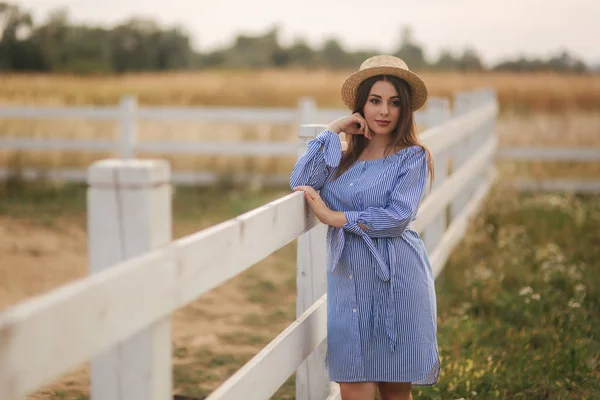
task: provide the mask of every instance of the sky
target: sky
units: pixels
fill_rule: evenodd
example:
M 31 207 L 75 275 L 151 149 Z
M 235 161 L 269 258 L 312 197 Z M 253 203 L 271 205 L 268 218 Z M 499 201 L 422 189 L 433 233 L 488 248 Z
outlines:
M 232 0 L 12 0 L 31 13 L 37 22 L 43 21 L 50 10 L 60 7 L 68 8 L 71 22 L 98 24 L 112 26 L 133 16 L 150 17 L 165 27 L 176 24 L 182 26 L 192 39 L 195 50 L 205 51 L 231 44 L 237 34 L 262 34 L 275 25 L 280 27 L 281 45 L 287 45 L 297 38 L 302 38 L 316 47 L 329 38 L 337 38 L 346 50 L 373 49 L 389 54 L 397 48 L 401 35 L 401 26 L 410 25 L 415 41 L 424 47 L 426 56 L 431 61 L 435 60 L 442 49 L 461 52 L 466 46 L 476 50 L 486 64 L 493 64 L 500 60 L 524 55 L 545 58 L 565 50 L 589 64 L 600 64 L 600 0 L 371 0 Z

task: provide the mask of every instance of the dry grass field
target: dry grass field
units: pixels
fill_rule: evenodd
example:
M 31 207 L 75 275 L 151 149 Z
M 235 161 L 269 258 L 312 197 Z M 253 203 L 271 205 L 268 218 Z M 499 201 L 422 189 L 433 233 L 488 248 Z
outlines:
M 319 107 L 343 108 L 338 89 L 350 71 L 301 70 L 268 70 L 264 71 L 212 71 L 94 77 L 27 75 L 0 75 L 0 104 L 23 105 L 117 105 L 123 95 L 136 95 L 141 105 L 200 105 L 274 107 L 295 107 L 300 97 L 309 96 L 314 97 Z M 452 97 L 455 92 L 488 86 L 496 89 L 501 107 L 498 129 L 500 145 L 583 146 L 600 147 L 600 75 L 480 73 L 456 73 L 422 72 L 432 96 Z M 295 126 L 287 124 L 244 124 L 222 123 L 156 122 L 141 121 L 138 126 L 139 140 L 214 141 L 232 142 L 242 140 L 271 141 L 296 141 Z M 119 134 L 117 123 L 85 120 L 44 120 L 0 119 L 0 136 L 81 139 L 116 139 Z M 294 157 L 228 157 L 144 154 L 143 157 L 165 157 L 175 170 L 211 170 L 222 174 L 242 170 L 266 175 L 287 173 L 294 164 Z M 85 167 L 95 160 L 112 156 L 108 153 L 25 151 L 0 150 L 0 167 L 71 168 Z M 590 176 L 597 171 L 594 167 L 577 165 L 567 167 Z M 524 168 L 510 166 L 502 169 L 507 172 Z M 549 170 L 553 167 L 542 164 L 536 170 Z
M 51 105 L 116 105 L 122 95 L 136 95 L 142 105 L 166 105 L 281 106 L 295 106 L 298 98 L 305 96 L 314 97 L 320 107 L 344 107 L 338 94 L 343 80 L 353 71 L 308 70 L 267 70 L 247 71 L 207 70 L 209 71 L 155 74 L 157 73 L 90 77 L 31 75 L 0 75 L 0 104 Z M 600 75 L 575 75 L 544 73 L 470 73 L 417 71 L 427 83 L 430 95 L 451 97 L 454 92 L 487 86 L 495 88 L 503 108 L 510 108 L 525 112 L 534 111 L 562 112 L 569 110 L 600 111 Z

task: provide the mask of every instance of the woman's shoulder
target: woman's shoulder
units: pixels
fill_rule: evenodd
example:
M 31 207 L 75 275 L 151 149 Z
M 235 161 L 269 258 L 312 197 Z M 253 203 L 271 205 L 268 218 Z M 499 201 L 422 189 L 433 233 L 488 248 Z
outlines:
M 422 145 L 418 144 L 413 144 L 415 145 L 403 146 L 405 147 L 400 147 L 396 149 L 398 153 L 414 154 L 416 152 L 424 152 L 424 149 Z
M 395 153 L 399 156 L 398 161 L 402 164 L 409 160 L 417 160 L 425 158 L 426 154 L 425 150 L 422 145 L 414 145 L 408 146 L 400 149 Z
M 409 171 L 419 169 L 427 165 L 427 158 L 425 149 L 419 145 L 413 145 L 403 149 L 396 153 L 396 158 L 394 162 L 394 169 L 396 174 L 401 176 L 405 174 Z

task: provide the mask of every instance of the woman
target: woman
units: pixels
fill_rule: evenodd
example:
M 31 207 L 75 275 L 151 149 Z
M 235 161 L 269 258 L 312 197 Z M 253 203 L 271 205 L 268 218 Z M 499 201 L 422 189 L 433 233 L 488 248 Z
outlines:
M 330 379 L 339 383 L 343 400 L 374 399 L 378 389 L 383 400 L 411 399 L 411 385 L 432 385 L 437 382 L 440 366 L 436 335 L 436 299 L 433 274 L 422 239 L 409 225 L 415 219 L 428 177 L 433 180 L 433 165 L 430 153 L 420 142 L 416 130 L 413 112 L 425 103 L 428 91 L 421 79 L 409 70 L 402 60 L 389 56 L 376 56 L 366 60 L 357 72 L 350 76 L 342 86 L 342 99 L 354 113 L 333 122 L 313 140 L 308 143 L 308 149 L 298 160 L 291 175 L 290 184 L 294 191 L 303 191 L 309 204 L 320 221 L 329 226 L 327 235 L 328 253 L 327 283 L 328 303 L 328 333 L 326 365 Z M 343 153 L 339 136 L 342 131 L 346 135 L 348 147 Z

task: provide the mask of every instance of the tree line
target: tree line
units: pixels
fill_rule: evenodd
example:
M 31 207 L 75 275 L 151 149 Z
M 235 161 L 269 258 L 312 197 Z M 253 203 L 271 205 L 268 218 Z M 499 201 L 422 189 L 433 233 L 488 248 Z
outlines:
M 15 4 L 0 1 L 0 71 L 29 71 L 86 74 L 199 69 L 204 68 L 258 68 L 298 66 L 302 67 L 355 68 L 367 57 L 381 53 L 375 49 L 348 52 L 336 39 L 327 39 L 317 48 L 310 47 L 305 40 L 298 39 L 289 46 L 280 45 L 279 27 L 268 28 L 264 34 L 252 35 L 239 34 L 231 45 L 211 51 L 196 51 L 192 48 L 190 36 L 180 26 L 162 27 L 155 20 L 133 17 L 113 27 L 90 26 L 72 23 L 65 8 L 53 10 L 42 23 L 36 23 L 30 12 Z M 563 50 L 547 60 L 522 58 L 504 61 L 487 68 L 475 50 L 468 48 L 458 54 L 448 51 L 442 51 L 435 61 L 427 61 L 423 47 L 413 38 L 410 27 L 404 27 L 396 50 L 393 54 L 405 60 L 412 69 L 429 69 L 471 71 L 491 70 L 514 71 L 552 71 L 587 72 L 589 67 Z

